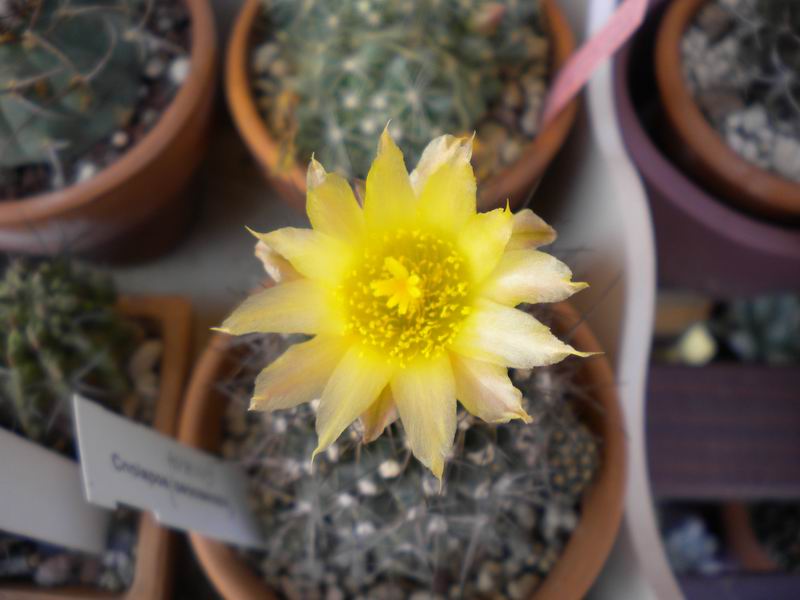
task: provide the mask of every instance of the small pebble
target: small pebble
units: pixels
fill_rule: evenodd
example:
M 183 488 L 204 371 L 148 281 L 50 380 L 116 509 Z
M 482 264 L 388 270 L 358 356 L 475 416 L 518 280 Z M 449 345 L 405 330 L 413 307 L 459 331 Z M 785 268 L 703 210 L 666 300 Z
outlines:
M 185 57 L 179 57 L 171 62 L 168 75 L 170 80 L 173 85 L 178 86 L 182 85 L 188 76 L 190 69 L 190 60 Z
M 162 76 L 166 69 L 166 64 L 160 57 L 154 57 L 145 64 L 144 71 L 145 76 L 151 79 L 156 79 Z
M 379 469 L 379 473 L 382 478 L 387 479 L 395 478 L 399 475 L 401 471 L 401 467 L 400 463 L 394 460 L 390 459 L 381 463 Z

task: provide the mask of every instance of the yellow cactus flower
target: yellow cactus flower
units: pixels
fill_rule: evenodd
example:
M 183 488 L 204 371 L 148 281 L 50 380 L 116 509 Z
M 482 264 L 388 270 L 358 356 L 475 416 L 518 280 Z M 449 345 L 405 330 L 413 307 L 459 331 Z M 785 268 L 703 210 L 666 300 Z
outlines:
M 399 414 L 413 454 L 440 479 L 455 435 L 457 400 L 472 414 L 494 424 L 516 419 L 531 420 L 521 406 L 521 394 L 510 381 L 507 368 L 528 368 L 556 363 L 569 355 L 586 355 L 557 339 L 546 326 L 516 307 L 520 303 L 560 302 L 587 285 L 571 281 L 572 273 L 565 264 L 535 248 L 555 240 L 555 231 L 528 209 L 513 215 L 507 208 L 479 214 L 476 210 L 476 182 L 470 162 L 473 140 L 444 135 L 432 141 L 409 176 L 401 152 L 385 130 L 367 179 L 363 209 L 344 177 L 328 172 L 312 158 L 307 177 L 307 212 L 313 229 L 285 228 L 258 236 L 256 253 L 277 284 L 251 296 L 225 320 L 220 330 L 236 335 L 263 332 L 308 334 L 315 337 L 292 347 L 257 376 L 251 409 L 272 411 L 320 398 L 316 425 L 318 444 L 315 454 L 324 450 L 357 418 L 363 422 L 365 442 L 377 438 Z

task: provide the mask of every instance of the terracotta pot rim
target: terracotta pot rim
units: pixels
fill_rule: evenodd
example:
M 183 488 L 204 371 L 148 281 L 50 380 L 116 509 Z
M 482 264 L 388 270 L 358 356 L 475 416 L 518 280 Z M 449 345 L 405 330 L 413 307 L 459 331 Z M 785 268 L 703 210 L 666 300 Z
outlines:
M 759 572 L 770 572 L 779 571 L 780 567 L 771 557 L 758 539 L 757 535 L 753 527 L 748 506 L 741 502 L 727 502 L 722 507 L 722 513 L 727 541 L 734 553 L 748 571 Z
M 800 230 L 785 227 L 773 222 L 759 219 L 717 199 L 693 181 L 668 158 L 647 133 L 631 100 L 629 89 L 629 76 L 631 48 L 630 42 L 615 56 L 615 100 L 621 120 L 622 131 L 630 156 L 648 183 L 664 197 L 669 198 L 676 207 L 690 218 L 713 230 L 719 235 L 736 243 L 765 253 L 787 258 L 795 258 L 800 250 Z
M 183 0 L 190 15 L 191 25 L 190 71 L 185 81 L 155 126 L 144 137 L 117 160 L 101 170 L 97 175 L 83 182 L 73 184 L 66 188 L 11 201 L 0 201 L 0 224 L 7 225 L 22 224 L 94 202 L 133 176 L 159 157 L 161 152 L 181 131 L 209 92 L 204 75 L 212 71 L 216 52 L 216 37 L 213 16 L 208 0 Z
M 280 151 L 258 110 L 251 88 L 249 55 L 253 26 L 261 10 L 261 0 L 245 0 L 234 26 L 227 51 L 225 74 L 225 90 L 231 114 L 239 132 L 252 152 L 267 169 L 270 178 L 278 182 L 285 200 L 299 210 L 305 211 L 306 172 L 298 163 L 287 169 L 278 167 L 281 161 Z M 479 184 L 479 207 L 483 210 L 505 206 L 506 198 L 534 187 L 534 181 L 529 184 L 532 174 L 541 174 L 563 144 L 576 118 L 580 99 L 577 95 L 552 122 L 524 146 L 520 158 Z M 556 0 L 542 0 L 550 31 L 550 39 L 553 45 L 553 71 L 565 63 L 575 48 L 574 36 Z M 512 198 L 512 208 L 517 208 L 521 203 L 520 198 Z
M 603 461 L 600 473 L 583 499 L 580 520 L 557 563 L 533 597 L 537 600 L 552 600 L 579 599 L 587 592 L 602 568 L 615 540 L 622 517 L 627 466 L 626 439 L 619 401 L 616 394 L 614 376 L 607 358 L 600 356 L 584 361 L 582 376 L 592 381 L 596 399 L 602 406 L 603 413 L 590 417 L 594 431 L 603 433 Z M 274 599 L 274 594 L 231 546 L 196 533 L 189 533 L 190 542 L 201 565 L 218 592 L 227 598 L 246 600 L 260 598 Z M 225 365 L 226 357 L 234 340 L 227 334 L 218 333 L 213 336 L 197 362 L 188 387 L 178 435 L 180 442 L 197 447 L 204 447 L 208 440 L 203 437 L 204 407 L 215 400 L 213 381 Z M 600 346 L 587 324 L 581 321 L 577 312 L 567 303 L 555 304 L 556 318 L 564 330 L 575 325 L 573 343 L 583 350 L 600 351 Z
M 660 98 L 670 124 L 682 142 L 697 155 L 698 163 L 727 195 L 729 199 L 747 209 L 768 217 L 796 219 L 800 216 L 800 185 L 748 162 L 733 151 L 707 120 L 698 106 L 683 77 L 680 43 L 684 32 L 695 15 L 708 0 L 674 0 L 668 8 L 658 28 L 655 51 L 655 69 Z

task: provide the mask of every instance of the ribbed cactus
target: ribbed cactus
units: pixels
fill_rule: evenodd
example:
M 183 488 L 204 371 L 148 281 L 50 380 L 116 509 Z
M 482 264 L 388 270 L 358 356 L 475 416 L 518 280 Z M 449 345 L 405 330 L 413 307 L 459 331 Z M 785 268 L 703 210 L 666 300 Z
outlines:
M 391 131 L 410 164 L 415 164 L 428 140 L 442 132 L 471 134 L 503 89 L 504 77 L 519 76 L 534 60 L 541 61 L 542 32 L 537 1 L 493 0 L 343 0 L 333 3 L 322 0 L 262 0 L 272 38 L 254 50 L 255 85 L 267 123 L 282 144 L 288 165 L 294 160 L 305 162 L 314 150 L 320 162 L 356 178 L 365 176 L 374 153 L 374 137 L 391 119 Z
M 126 124 L 133 114 L 139 86 L 142 57 L 141 20 L 151 2 L 143 0 L 0 0 L 0 167 L 10 168 L 34 164 L 60 165 L 63 158 L 80 156 L 101 139 Z
M 135 330 L 115 309 L 115 291 L 109 279 L 104 274 L 79 268 L 67 260 L 57 259 L 36 264 L 20 261 L 11 262 L 0 284 L 0 328 L 4 332 L 0 342 L 0 415 L 4 414 L 7 426 L 19 430 L 31 439 L 47 444 L 72 438 L 69 403 L 73 392 L 80 392 L 109 406 L 119 405 L 131 385 L 125 368 L 133 347 Z
M 245 339 L 241 372 L 218 385 L 231 398 L 226 415 L 223 455 L 243 462 L 253 482 L 253 504 L 263 523 L 269 546 L 265 553 L 249 554 L 267 584 L 287 598 L 528 598 L 557 561 L 579 517 L 581 497 L 599 469 L 599 443 L 572 410 L 581 393 L 569 365 L 513 373 L 515 382 L 525 393 L 524 406 L 535 419 L 530 426 L 519 421 L 492 426 L 460 411 L 453 455 L 448 460 L 442 494 L 437 480 L 410 455 L 401 425 L 394 425 L 373 443 L 362 445 L 356 426 L 316 459 L 312 473 L 309 458 L 316 444 L 314 404 L 274 413 L 245 413 L 253 379 L 264 362 L 275 358 L 288 344 L 277 334 Z

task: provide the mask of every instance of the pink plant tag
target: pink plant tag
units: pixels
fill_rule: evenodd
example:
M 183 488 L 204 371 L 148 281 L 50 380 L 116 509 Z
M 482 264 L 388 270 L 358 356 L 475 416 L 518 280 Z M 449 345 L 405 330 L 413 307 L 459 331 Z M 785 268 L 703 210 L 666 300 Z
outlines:
M 643 20 L 647 6 L 647 0 L 623 0 L 605 25 L 574 54 L 559 71 L 551 88 L 546 101 L 543 118 L 543 125 L 547 125 L 572 99 L 588 81 L 593 73 L 601 63 L 612 55 L 636 30 Z

